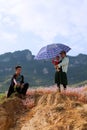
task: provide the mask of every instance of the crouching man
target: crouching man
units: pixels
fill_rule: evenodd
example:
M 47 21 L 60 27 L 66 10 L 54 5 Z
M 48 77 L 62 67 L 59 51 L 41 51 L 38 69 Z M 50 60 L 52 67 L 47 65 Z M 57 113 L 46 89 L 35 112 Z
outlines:
M 10 97 L 12 93 L 16 92 L 21 96 L 25 96 L 28 88 L 29 86 L 29 84 L 28 83 L 24 83 L 24 76 L 22 75 L 21 74 L 22 67 L 20 66 L 16 66 L 15 69 L 15 73 L 12 78 L 11 81 L 11 82 L 7 95 L 7 97 Z

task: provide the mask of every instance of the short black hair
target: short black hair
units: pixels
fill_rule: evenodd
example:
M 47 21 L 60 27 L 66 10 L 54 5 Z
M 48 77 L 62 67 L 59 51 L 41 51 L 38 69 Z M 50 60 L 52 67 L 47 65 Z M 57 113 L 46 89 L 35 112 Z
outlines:
M 60 54 L 64 53 L 65 54 L 67 53 L 65 51 L 61 51 Z
M 19 65 L 18 64 L 15 68 L 16 71 L 18 68 L 23 68 Z

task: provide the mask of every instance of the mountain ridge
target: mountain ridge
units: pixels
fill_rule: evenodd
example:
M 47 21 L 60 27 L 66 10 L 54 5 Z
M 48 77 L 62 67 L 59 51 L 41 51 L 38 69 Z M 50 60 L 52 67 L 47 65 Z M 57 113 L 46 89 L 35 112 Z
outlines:
M 22 50 L 18 50 L 11 52 L 7 52 L 0 54 L 0 56 L 8 54 L 13 54 L 19 52 L 27 51 L 31 52 L 32 55 L 33 56 L 35 56 L 35 54 L 32 54 L 32 52 L 28 49 L 24 49 Z M 76 55 L 70 55 L 68 56 L 73 57 L 84 56 L 82 55 L 87 56 L 87 54 L 84 53 L 80 53 Z

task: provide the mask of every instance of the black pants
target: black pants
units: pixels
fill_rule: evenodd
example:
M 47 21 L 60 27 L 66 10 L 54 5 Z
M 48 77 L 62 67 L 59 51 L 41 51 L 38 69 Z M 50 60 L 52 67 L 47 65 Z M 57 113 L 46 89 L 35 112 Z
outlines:
M 8 90 L 7 97 L 8 99 L 10 97 L 13 92 L 14 94 L 14 86 L 12 85 L 11 84 Z
M 21 89 L 21 87 L 16 88 L 16 91 L 20 94 L 26 95 L 26 92 L 29 86 L 28 82 L 27 84 L 26 82 Z
M 66 88 L 66 84 L 62 84 L 64 88 L 65 90 Z M 60 84 L 57 83 L 57 87 L 60 88 Z
M 56 70 L 55 75 L 55 83 L 56 83 L 58 88 L 60 89 L 60 84 L 62 84 L 64 88 L 65 89 L 66 89 L 67 83 L 68 82 L 67 79 L 67 74 L 64 72 L 61 71 L 57 72 Z
M 29 86 L 29 83 L 25 83 L 23 86 L 23 88 L 20 87 L 16 88 L 16 91 L 20 94 L 26 95 L 26 92 Z M 15 92 L 14 90 L 14 86 L 12 85 L 10 85 L 7 95 L 7 98 L 11 96 L 11 94 Z

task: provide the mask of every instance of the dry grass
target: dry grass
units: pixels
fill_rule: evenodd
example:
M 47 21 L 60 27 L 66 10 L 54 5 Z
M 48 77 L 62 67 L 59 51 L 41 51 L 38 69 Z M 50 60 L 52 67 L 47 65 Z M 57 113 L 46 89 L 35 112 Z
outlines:
M 87 86 L 86 86 L 79 88 L 69 88 L 65 91 L 61 90 L 63 91 L 60 93 L 57 91 L 57 87 L 55 86 L 47 88 L 39 88 L 31 90 L 27 92 L 27 97 L 28 99 L 28 96 L 32 96 L 33 98 L 33 103 L 31 100 L 31 104 L 34 104 L 34 106 L 29 114 L 32 113 L 34 114 L 30 117 L 26 116 L 27 120 L 25 124 L 23 126 L 21 130 L 57 130 L 86 130 L 87 128 L 87 96 L 86 98 L 87 92 Z M 31 107 L 28 105 L 30 105 L 28 101 L 26 104 L 27 107 Z M 37 100 L 37 102 L 35 102 L 35 98 L 39 98 Z M 37 97 L 34 95 L 38 95 Z M 24 101 L 26 102 L 27 99 Z
M 16 109 L 16 113 L 14 115 L 14 119 L 18 119 L 15 122 L 15 126 L 10 130 L 86 130 L 87 128 L 87 90 L 87 86 L 83 86 L 79 88 L 69 88 L 69 86 L 65 92 L 63 89 L 61 93 L 58 92 L 58 89 L 56 85 L 44 88 L 29 89 L 27 92 L 26 98 L 21 100 L 22 99 L 17 98 L 9 99 L 5 102 L 4 101 L 4 106 L 2 105 L 6 110 L 7 113 L 7 109 L 10 116 L 10 112 L 13 113 Z M 10 107 L 10 109 L 8 109 L 8 104 Z M 18 116 L 18 112 L 20 111 L 20 114 Z M 23 110 L 22 109 L 22 107 L 24 107 Z M 22 113 L 21 111 L 22 110 Z M 3 115 L 2 116 L 3 118 Z
M 26 106 L 31 108 L 35 106 L 36 100 L 36 98 L 34 97 L 39 96 L 37 97 L 44 95 L 46 96 L 46 94 L 53 94 L 54 93 L 55 94 L 58 90 L 57 86 L 55 86 L 57 85 L 53 86 L 42 88 L 31 89 L 27 91 L 27 96 L 25 100 L 23 100 L 23 104 Z M 87 103 L 87 86 L 83 86 L 79 88 L 70 88 L 68 87 L 66 91 L 62 90 L 61 95 L 64 95 L 71 98 L 76 100 L 79 101 L 86 103 Z

